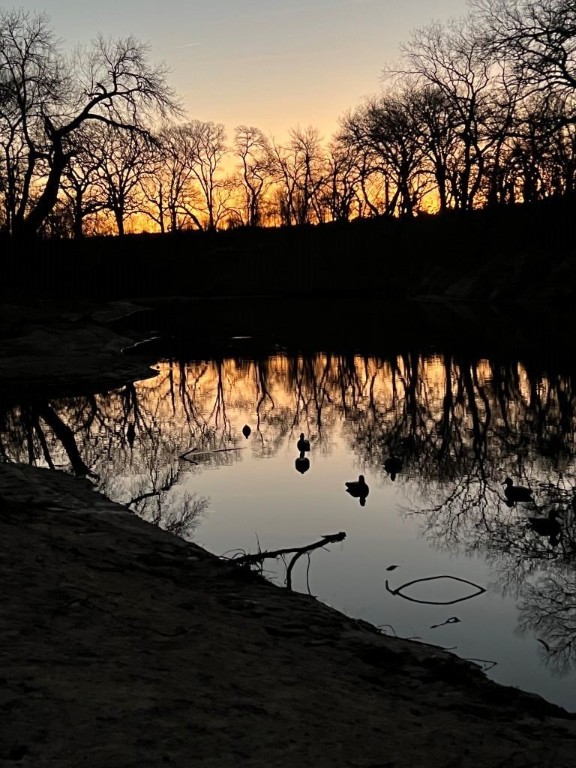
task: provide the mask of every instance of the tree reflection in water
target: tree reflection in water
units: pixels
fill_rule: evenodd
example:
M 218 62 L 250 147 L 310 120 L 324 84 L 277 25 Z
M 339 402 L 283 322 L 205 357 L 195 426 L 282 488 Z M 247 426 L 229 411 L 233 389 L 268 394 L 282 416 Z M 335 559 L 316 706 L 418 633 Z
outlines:
M 560 672 L 576 664 L 576 534 L 572 499 L 576 485 L 575 450 L 575 395 L 572 375 L 507 361 L 468 358 L 451 354 L 427 356 L 410 351 L 389 357 L 352 354 L 277 355 L 258 360 L 228 358 L 161 364 L 158 377 L 108 393 L 31 403 L 5 409 L 0 416 L 0 456 L 3 460 L 36 464 L 92 476 L 98 488 L 151 521 L 183 535 L 191 535 L 195 524 L 209 508 L 209 501 L 183 492 L 184 481 L 208 466 L 225 467 L 241 460 L 242 451 L 253 451 L 260 457 L 274 456 L 287 443 L 294 445 L 300 432 L 313 437 L 314 454 L 330 456 L 338 429 L 367 473 L 383 482 L 392 482 L 385 463 L 393 455 L 402 469 L 395 480 L 425 502 L 406 506 L 404 513 L 420 519 L 423 533 L 433 546 L 456 552 L 481 552 L 489 559 L 501 591 L 518 597 L 521 613 L 521 631 L 535 631 L 547 660 Z M 533 531 L 528 524 L 528 516 L 546 516 L 554 505 L 562 508 L 560 535 L 555 543 Z M 534 503 L 507 506 L 503 486 L 507 476 L 534 489 Z M 250 441 L 243 437 L 242 426 L 251 424 Z
M 558 568 L 538 577 L 533 583 L 529 581 L 523 587 L 519 604 L 520 616 L 520 630 L 525 631 L 533 631 L 541 644 L 541 652 L 545 661 L 559 674 L 569 672 L 576 664 L 576 574 L 573 568 Z

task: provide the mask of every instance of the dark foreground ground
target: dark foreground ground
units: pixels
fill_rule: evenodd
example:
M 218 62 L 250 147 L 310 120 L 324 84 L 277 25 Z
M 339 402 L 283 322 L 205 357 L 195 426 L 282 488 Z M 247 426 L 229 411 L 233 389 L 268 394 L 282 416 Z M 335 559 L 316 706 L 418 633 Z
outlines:
M 375 627 L 345 616 L 305 595 L 285 591 L 139 519 L 95 492 L 89 482 L 60 473 L 5 463 L 0 466 L 0 766 L 36 768 L 120 768 L 168 766 L 363 768 L 573 768 L 576 751 L 576 717 L 538 697 L 492 683 L 477 667 L 435 647 L 382 635 Z M 0 391 L 13 393 L 18 379 L 31 390 L 40 385 L 75 388 L 106 368 L 106 386 L 128 375 L 141 376 L 145 361 L 130 361 L 118 352 L 128 341 L 103 326 L 119 307 L 79 314 L 14 323 L 16 309 L 5 312 L 4 334 L 0 336 Z

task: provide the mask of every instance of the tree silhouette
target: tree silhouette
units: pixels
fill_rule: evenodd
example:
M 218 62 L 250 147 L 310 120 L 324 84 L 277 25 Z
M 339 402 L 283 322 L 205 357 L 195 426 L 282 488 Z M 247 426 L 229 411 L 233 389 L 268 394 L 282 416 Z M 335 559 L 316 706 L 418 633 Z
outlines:
M 111 42 L 99 36 L 89 48 L 78 50 L 69 61 L 60 50 L 45 15 L 1 10 L 0 15 L 0 63 L 1 81 L 0 134 L 4 137 L 9 179 L 19 179 L 11 183 L 7 199 L 8 229 L 17 236 L 34 235 L 57 203 L 63 174 L 74 154 L 76 132 L 89 123 L 98 122 L 129 135 L 134 133 L 150 140 L 150 121 L 154 116 L 178 113 L 180 108 L 166 81 L 165 66 L 153 66 L 148 63 L 148 47 L 132 37 Z M 33 200 L 32 191 L 39 186 L 41 192 Z

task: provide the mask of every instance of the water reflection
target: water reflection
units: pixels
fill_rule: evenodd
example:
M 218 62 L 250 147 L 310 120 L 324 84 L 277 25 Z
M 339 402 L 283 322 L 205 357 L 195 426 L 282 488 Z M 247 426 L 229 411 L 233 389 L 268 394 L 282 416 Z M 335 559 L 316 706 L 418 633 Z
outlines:
M 403 464 L 402 460 L 398 457 L 393 455 L 387 458 L 384 462 L 384 468 L 390 477 L 391 481 L 395 480 L 398 473 L 402 470 Z
M 306 457 L 304 451 L 302 451 L 295 461 L 295 467 L 298 472 L 302 474 L 306 473 L 310 468 L 310 458 Z
M 290 462 L 301 475 L 309 470 L 310 439 L 314 456 L 331 457 L 338 431 L 364 480 L 329 479 L 341 487 L 353 481 L 348 491 L 365 505 L 369 487 L 393 482 L 405 491 L 404 516 L 420 521 L 420 530 L 431 546 L 449 553 L 481 554 L 489 563 L 502 595 L 513 595 L 519 603 L 519 631 L 535 633 L 544 662 L 559 673 L 576 667 L 576 524 L 574 518 L 575 393 L 572 375 L 513 362 L 409 352 L 389 358 L 357 355 L 275 355 L 261 360 L 225 359 L 161 364 L 158 377 L 105 394 L 21 404 L 0 415 L 0 454 L 3 460 L 38 464 L 91 477 L 101 491 L 126 504 L 148 520 L 187 537 L 210 511 L 210 499 L 189 492 L 191 481 L 209 468 L 221 471 L 241 463 L 246 452 L 263 460 L 276 456 L 288 446 Z M 510 486 L 531 488 L 530 496 L 518 500 Z M 262 475 L 262 482 L 274 487 L 275 478 Z M 294 462 L 294 445 L 300 453 Z
M 521 630 L 534 632 L 540 644 L 540 650 L 544 663 L 551 667 L 557 674 L 564 674 L 574 667 L 576 660 L 576 574 L 573 569 L 557 568 L 541 575 L 534 581 L 527 581 L 521 593 L 519 605 Z

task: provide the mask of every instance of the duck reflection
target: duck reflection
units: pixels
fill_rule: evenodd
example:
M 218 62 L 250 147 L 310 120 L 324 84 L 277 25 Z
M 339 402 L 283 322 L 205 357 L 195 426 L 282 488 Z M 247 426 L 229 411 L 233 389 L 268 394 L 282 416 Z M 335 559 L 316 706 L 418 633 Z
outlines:
M 310 467 L 310 461 L 308 457 L 306 457 L 304 451 L 302 451 L 299 456 L 295 461 L 295 467 L 298 472 L 302 474 L 306 473 Z
M 364 475 L 359 475 L 358 481 L 346 481 L 345 484 L 347 493 L 353 497 L 359 499 L 360 506 L 365 506 L 367 497 L 369 493 L 369 487 L 365 480 Z
M 391 480 L 394 481 L 398 473 L 402 470 L 403 464 L 402 460 L 398 457 L 394 455 L 390 455 L 384 462 L 384 467 L 385 471 L 389 474 Z
M 536 533 L 544 538 L 548 538 L 551 546 L 555 548 L 558 544 L 562 529 L 561 525 L 557 518 L 562 514 L 562 509 L 556 508 L 551 508 L 547 516 L 543 517 L 529 517 L 528 520 L 529 527 Z

